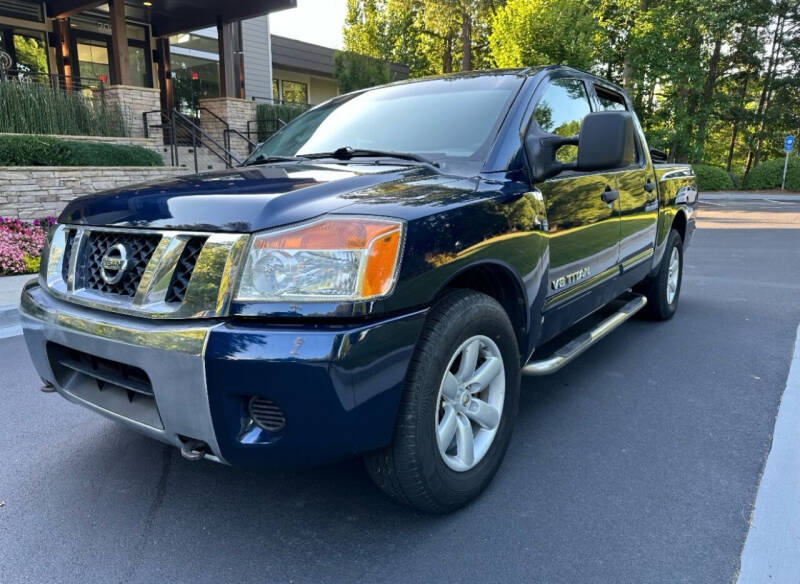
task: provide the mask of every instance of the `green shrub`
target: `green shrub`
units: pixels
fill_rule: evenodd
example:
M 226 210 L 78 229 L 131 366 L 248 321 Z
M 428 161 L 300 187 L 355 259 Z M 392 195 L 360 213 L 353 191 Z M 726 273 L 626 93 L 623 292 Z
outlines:
M 301 104 L 277 104 L 263 103 L 258 105 L 257 110 L 257 122 L 258 140 L 259 142 L 264 140 L 279 130 L 282 126 L 281 122 L 287 123 L 299 116 L 307 110 L 309 107 Z
M 35 274 L 39 272 L 41 263 L 41 256 L 34 257 L 25 255 L 23 259 L 26 274 Z
M 750 173 L 744 178 L 743 187 L 748 190 L 765 190 L 780 189 L 781 185 L 785 161 L 784 157 L 760 163 L 759 165 L 751 169 Z M 789 191 L 800 192 L 800 158 L 797 156 L 790 156 L 786 179 L 786 189 Z
M 734 186 L 734 182 L 728 172 L 721 168 L 704 164 L 694 164 L 692 167 L 696 175 L 698 189 L 700 192 L 733 190 Z
M 163 166 L 163 160 L 159 154 L 138 146 L 126 146 L 92 142 L 62 140 L 46 136 L 0 135 L 0 166 Z
M 112 105 L 106 102 L 99 90 L 85 95 L 78 91 L 67 91 L 44 84 L 12 82 L 0 82 L 0 133 L 12 133 L 101 136 L 129 136 L 128 125 L 123 112 L 116 104 Z

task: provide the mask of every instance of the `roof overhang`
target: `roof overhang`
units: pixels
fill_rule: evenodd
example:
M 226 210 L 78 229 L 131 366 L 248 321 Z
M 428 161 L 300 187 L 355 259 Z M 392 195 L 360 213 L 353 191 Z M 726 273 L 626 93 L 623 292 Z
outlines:
M 261 16 L 273 12 L 296 7 L 298 0 L 239 0 L 224 2 L 217 0 L 151 0 L 153 5 L 148 9 L 154 36 L 164 36 L 216 25 L 218 21 L 229 22 Z M 102 5 L 106 1 L 68 0 L 46 0 L 48 15 L 54 18 L 61 18 Z

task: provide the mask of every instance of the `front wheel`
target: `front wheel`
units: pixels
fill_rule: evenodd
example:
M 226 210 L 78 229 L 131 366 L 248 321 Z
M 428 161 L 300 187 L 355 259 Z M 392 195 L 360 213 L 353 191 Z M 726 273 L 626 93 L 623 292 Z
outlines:
M 646 295 L 648 302 L 643 314 L 655 320 L 668 320 L 675 314 L 679 300 L 682 282 L 683 262 L 683 241 L 678 231 L 673 229 L 669 234 L 665 251 L 657 272 L 639 285 L 636 290 Z
M 388 494 L 399 501 L 427 512 L 447 512 L 463 506 L 478 496 L 495 475 L 508 446 L 518 406 L 520 376 L 519 353 L 513 327 L 504 309 L 492 297 L 472 291 L 459 290 L 448 294 L 432 308 L 410 366 L 392 441 L 388 447 L 365 456 L 366 466 L 373 480 Z

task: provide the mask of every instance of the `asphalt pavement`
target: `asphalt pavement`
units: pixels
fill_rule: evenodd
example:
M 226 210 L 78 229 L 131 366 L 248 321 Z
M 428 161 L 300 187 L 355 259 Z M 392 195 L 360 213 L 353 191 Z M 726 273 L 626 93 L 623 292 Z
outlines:
M 717 201 L 702 207 L 700 228 L 686 257 L 684 285 L 678 315 L 666 324 L 632 320 L 556 375 L 524 380 L 518 424 L 505 461 L 493 484 L 475 504 L 446 517 L 421 515 L 389 501 L 372 485 L 358 461 L 302 472 L 246 472 L 207 462 L 185 462 L 175 450 L 135 434 L 51 394 L 43 394 L 20 337 L 0 339 L 0 583 L 53 582 L 100 583 L 399 582 L 667 582 L 728 583 L 735 580 L 790 364 L 800 311 L 800 202 Z

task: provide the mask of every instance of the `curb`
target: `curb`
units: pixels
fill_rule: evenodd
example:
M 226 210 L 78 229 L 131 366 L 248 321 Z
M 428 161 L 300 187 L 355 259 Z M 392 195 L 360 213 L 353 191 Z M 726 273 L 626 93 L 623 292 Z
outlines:
M 800 327 L 798 327 L 789 373 L 776 418 L 771 448 L 766 461 L 750 519 L 750 526 L 742 553 L 738 584 L 762 583 L 768 580 L 775 582 L 798 582 L 800 577 L 800 556 L 796 553 L 800 540 L 800 460 L 797 456 L 797 444 L 800 437 Z
M 709 193 L 701 192 L 699 196 L 699 202 L 701 203 L 705 200 L 748 201 L 762 201 L 766 200 L 786 202 L 800 202 L 800 195 L 782 194 L 754 193 Z

